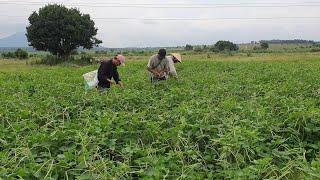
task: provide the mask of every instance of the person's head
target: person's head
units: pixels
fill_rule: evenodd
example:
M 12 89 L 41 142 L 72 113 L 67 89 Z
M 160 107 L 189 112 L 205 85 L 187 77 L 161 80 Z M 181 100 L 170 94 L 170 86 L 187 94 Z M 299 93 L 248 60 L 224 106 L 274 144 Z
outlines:
M 181 63 L 182 61 L 181 55 L 177 53 L 172 53 L 172 58 L 174 63 L 179 63 L 177 62 Z
M 158 56 L 159 60 L 161 60 L 165 58 L 166 56 L 166 50 L 164 49 L 160 49 L 158 52 Z
M 123 55 L 120 54 L 116 55 L 113 59 L 113 64 L 117 65 L 115 66 L 124 65 L 125 61 L 125 57 Z

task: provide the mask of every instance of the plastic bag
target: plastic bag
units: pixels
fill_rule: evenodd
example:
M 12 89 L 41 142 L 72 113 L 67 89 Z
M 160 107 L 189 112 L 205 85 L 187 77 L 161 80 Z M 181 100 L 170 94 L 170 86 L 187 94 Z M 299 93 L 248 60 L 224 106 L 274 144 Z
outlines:
M 83 76 L 85 83 L 85 89 L 91 89 L 95 88 L 98 84 L 99 81 L 98 80 L 97 73 L 98 75 L 98 70 L 96 70 L 83 74 Z

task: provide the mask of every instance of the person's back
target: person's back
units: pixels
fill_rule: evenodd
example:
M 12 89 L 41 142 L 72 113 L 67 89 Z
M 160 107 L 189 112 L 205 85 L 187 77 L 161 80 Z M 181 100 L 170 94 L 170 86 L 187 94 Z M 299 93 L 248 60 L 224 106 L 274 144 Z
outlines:
M 106 79 L 112 79 L 112 76 L 114 72 L 114 68 L 117 68 L 112 65 L 112 60 L 108 60 L 106 61 L 102 61 L 100 66 L 98 70 L 98 82 L 99 80 L 98 86 L 104 88 L 110 88 L 110 82 Z
M 172 77 L 177 77 L 177 74 L 174 64 L 173 56 L 167 56 L 168 61 L 169 65 L 169 75 L 174 76 Z
M 181 63 L 182 61 L 181 55 L 178 53 L 173 53 L 169 56 L 167 56 L 167 58 L 169 62 L 169 75 L 170 75 L 176 78 L 178 77 L 177 72 L 174 65 L 176 63 Z

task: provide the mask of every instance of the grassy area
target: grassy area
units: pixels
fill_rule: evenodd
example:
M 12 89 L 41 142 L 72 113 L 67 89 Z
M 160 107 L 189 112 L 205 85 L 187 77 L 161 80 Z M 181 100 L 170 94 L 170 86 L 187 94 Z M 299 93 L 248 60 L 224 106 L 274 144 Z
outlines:
M 154 86 L 150 84 L 146 71 L 147 56 L 140 56 L 129 57 L 125 67 L 119 68 L 120 74 L 126 86 L 124 90 L 114 87 L 108 92 L 102 95 L 95 91 L 85 91 L 81 74 L 96 69 L 98 65 L 79 67 L 63 67 L 27 66 L 21 61 L 0 61 L 0 177 L 6 179 L 22 178 L 27 179 L 82 179 L 140 178 L 149 179 L 269 179 L 320 179 L 320 97 L 320 59 L 318 53 L 284 53 L 282 54 L 256 54 L 248 58 L 246 54 L 237 54 L 233 56 L 213 54 L 186 55 L 182 64 L 175 65 L 180 76 L 179 81 L 171 80 Z

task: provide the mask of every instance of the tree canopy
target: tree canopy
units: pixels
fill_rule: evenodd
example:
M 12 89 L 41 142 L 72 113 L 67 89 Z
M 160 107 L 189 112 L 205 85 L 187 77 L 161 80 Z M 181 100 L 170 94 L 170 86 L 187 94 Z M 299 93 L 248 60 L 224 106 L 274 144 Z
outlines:
M 236 51 L 240 48 L 237 45 L 229 41 L 219 41 L 214 45 L 214 49 L 218 51 L 226 51 L 224 50 L 231 51 Z
M 27 28 L 26 27 L 27 31 L 26 35 L 30 46 L 33 46 L 36 50 L 48 51 L 55 55 L 62 57 L 66 57 L 70 55 L 73 50 L 79 47 L 90 49 L 99 44 L 103 42 L 95 37 L 99 29 L 95 28 L 95 24 L 88 14 L 82 14 L 78 9 L 72 8 L 70 9 L 63 6 L 62 5 L 52 4 L 39 9 L 39 12 L 34 12 L 30 15 L 28 19 L 30 24 Z
M 193 46 L 189 44 L 186 44 L 185 49 L 187 51 L 193 50 Z
M 268 49 L 269 48 L 269 44 L 266 42 L 262 42 L 260 45 L 262 49 Z

